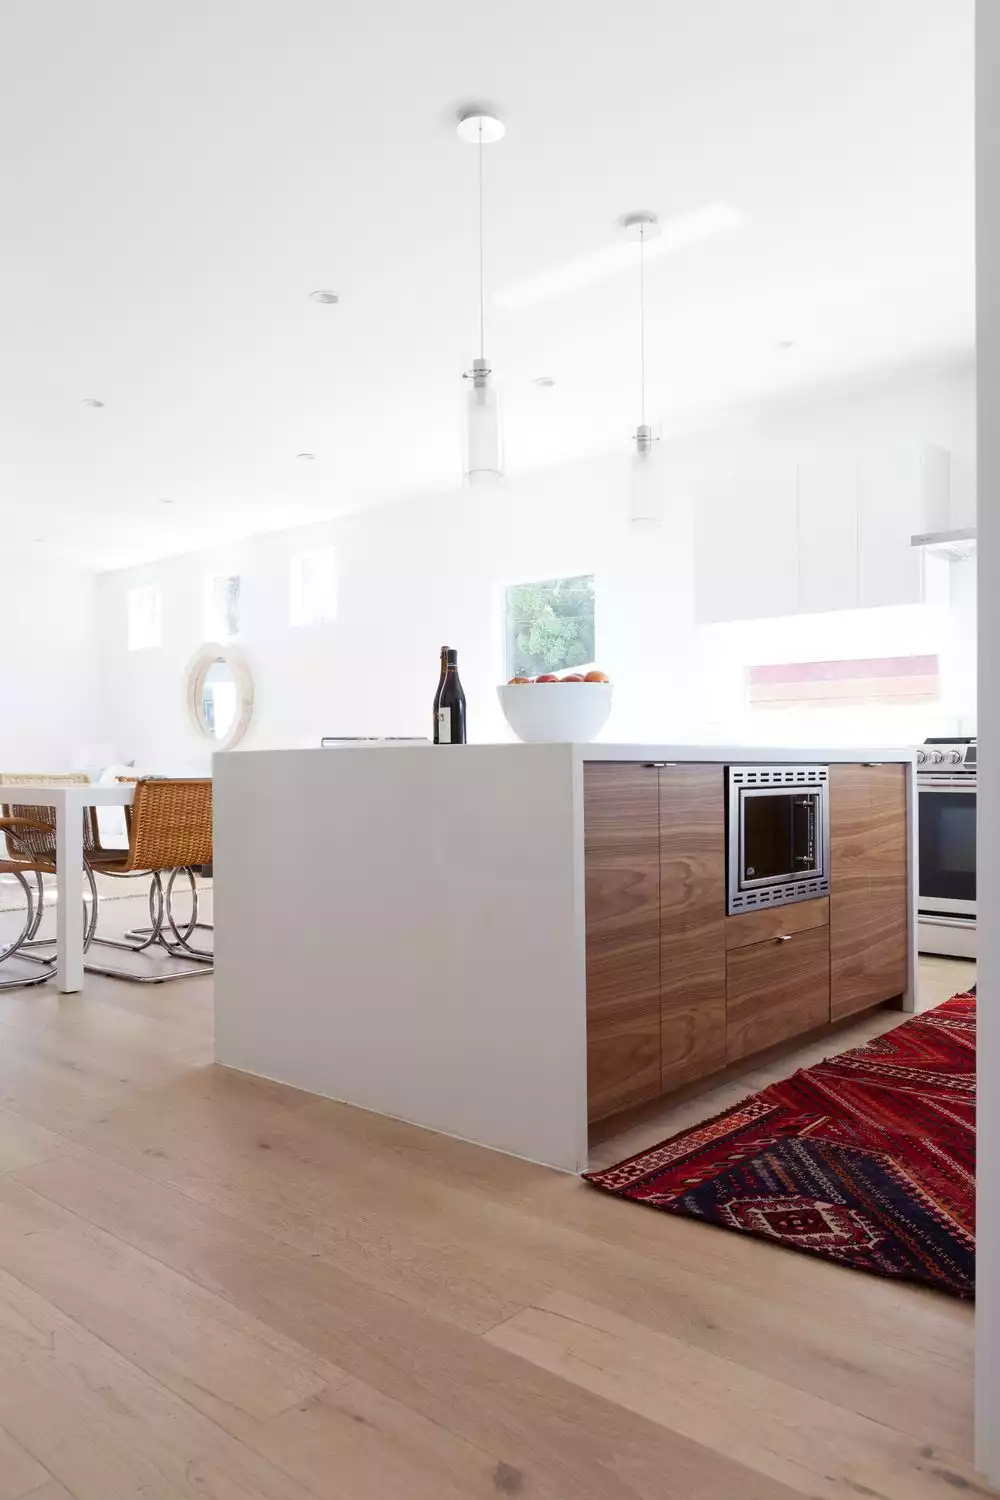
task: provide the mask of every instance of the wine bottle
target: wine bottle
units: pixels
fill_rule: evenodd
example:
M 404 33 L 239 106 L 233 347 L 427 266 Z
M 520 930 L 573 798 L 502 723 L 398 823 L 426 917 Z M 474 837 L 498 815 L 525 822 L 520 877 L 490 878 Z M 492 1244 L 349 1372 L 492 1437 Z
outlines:
M 457 650 L 447 647 L 445 655 L 445 672 L 436 700 L 434 731 L 434 742 L 440 744 L 465 744 L 467 732 L 466 715 L 466 697 L 460 681 L 457 662 L 458 656 Z
M 447 655 L 448 649 L 445 645 L 440 648 L 440 674 L 433 702 L 433 742 L 438 744 L 438 715 L 442 690 L 445 683 L 447 671 Z

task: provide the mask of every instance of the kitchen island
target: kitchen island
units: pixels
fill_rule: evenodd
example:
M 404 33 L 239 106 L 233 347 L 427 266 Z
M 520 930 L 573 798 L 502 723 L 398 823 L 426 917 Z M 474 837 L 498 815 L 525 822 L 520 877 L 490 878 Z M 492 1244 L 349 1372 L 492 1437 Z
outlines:
M 733 1062 L 889 1001 L 913 1008 L 915 911 L 913 755 L 904 750 L 611 745 L 430 745 L 230 753 L 215 757 L 216 1060 L 220 1063 L 570 1171 L 586 1167 L 589 1123 L 712 1075 Z M 728 767 L 826 767 L 830 848 L 828 879 L 787 903 L 732 911 L 733 869 L 727 861 Z

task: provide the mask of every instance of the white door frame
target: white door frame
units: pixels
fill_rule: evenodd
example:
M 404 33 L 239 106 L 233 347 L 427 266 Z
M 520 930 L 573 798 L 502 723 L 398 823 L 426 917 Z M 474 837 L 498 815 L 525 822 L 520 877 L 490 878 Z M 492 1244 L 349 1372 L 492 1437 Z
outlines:
M 976 1466 L 994 1486 L 1000 1487 L 1000 1010 L 996 1007 L 1000 989 L 1000 495 L 1000 0 L 978 0 L 976 23 L 976 85 L 978 537 L 979 753 L 986 770 L 979 784 L 977 857 L 978 935 L 978 1107 L 976 1364 L 975 1385 Z

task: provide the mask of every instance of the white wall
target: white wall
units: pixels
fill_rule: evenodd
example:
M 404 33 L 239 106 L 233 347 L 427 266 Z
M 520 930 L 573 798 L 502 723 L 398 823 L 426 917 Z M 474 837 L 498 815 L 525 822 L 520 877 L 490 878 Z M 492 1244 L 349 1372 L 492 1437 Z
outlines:
M 97 694 L 98 672 L 95 578 L 89 573 L 33 556 L 20 560 L 8 554 L 0 588 L 2 593 L 4 642 L 0 654 L 0 770 L 21 772 L 87 769 L 99 758 Z
M 1000 1014 L 996 1008 L 1000 984 L 1000 781 L 995 774 L 1000 743 L 1000 478 L 1000 5 L 984 1 L 977 6 L 976 93 L 978 421 L 980 462 L 978 514 L 980 571 L 983 585 L 979 592 L 981 755 L 986 774 L 981 778 L 978 799 L 977 895 L 979 904 L 978 1109 L 977 1155 L 976 1464 L 993 1485 L 1000 1485 L 1000 1089 Z
M 875 725 L 831 710 L 799 715 L 798 722 L 744 713 L 743 666 L 749 662 L 937 650 L 957 662 L 942 710 L 951 728 L 974 713 L 972 639 L 956 645 L 956 620 L 972 623 L 968 607 L 958 618 L 917 609 L 906 620 L 896 611 L 866 611 L 849 627 L 843 614 L 793 624 L 694 628 L 692 499 L 700 480 L 783 446 L 849 447 L 929 440 L 953 447 L 956 475 L 974 473 L 974 444 L 969 444 L 975 378 L 966 370 L 909 376 L 851 393 L 840 390 L 734 418 L 724 426 L 664 445 L 668 514 L 662 532 L 634 531 L 628 523 L 626 434 L 622 454 L 510 480 L 498 488 L 419 497 L 300 530 L 285 532 L 102 577 L 99 584 L 103 725 L 119 756 L 149 767 L 195 764 L 205 750 L 186 722 L 183 704 L 184 666 L 202 639 L 203 580 L 210 572 L 239 571 L 243 589 L 243 645 L 252 659 L 258 694 L 254 722 L 244 745 L 259 748 L 315 743 L 322 734 L 428 734 L 440 645 L 456 645 L 470 704 L 470 737 L 481 741 L 506 737 L 493 686 L 504 677 L 499 592 L 503 583 L 590 570 L 597 574 L 598 658 L 617 684 L 609 737 L 623 739 L 781 738 L 789 741 L 870 739 L 902 743 L 924 734 L 927 716 Z M 333 543 L 339 551 L 341 586 L 338 620 L 321 626 L 292 628 L 288 623 L 289 563 L 297 553 Z M 160 583 L 164 594 L 164 645 L 157 650 L 129 653 L 126 647 L 126 590 L 147 580 Z
M 692 689 L 689 640 L 693 627 L 690 521 L 680 492 L 663 533 L 636 535 L 628 526 L 625 459 L 615 456 L 488 489 L 420 499 L 236 545 L 223 553 L 204 553 L 103 577 L 99 591 L 103 661 L 102 717 L 123 755 L 142 761 L 188 759 L 199 753 L 199 743 L 183 720 L 183 667 L 202 637 L 201 606 L 203 580 L 213 569 L 238 569 L 243 579 L 243 627 L 240 639 L 252 661 L 258 693 L 254 722 L 244 746 L 260 748 L 314 743 L 325 734 L 428 734 L 441 644 L 456 645 L 469 700 L 470 738 L 501 738 L 505 729 L 493 689 L 504 673 L 499 601 L 502 583 L 571 572 L 598 574 L 598 655 L 619 682 L 618 732 L 640 735 L 657 724 L 680 728 Z M 289 566 L 296 553 L 332 543 L 338 548 L 341 581 L 338 618 L 332 623 L 296 628 L 288 624 Z M 127 589 L 144 581 L 159 581 L 164 591 L 165 644 L 160 650 L 129 653 L 125 637 Z

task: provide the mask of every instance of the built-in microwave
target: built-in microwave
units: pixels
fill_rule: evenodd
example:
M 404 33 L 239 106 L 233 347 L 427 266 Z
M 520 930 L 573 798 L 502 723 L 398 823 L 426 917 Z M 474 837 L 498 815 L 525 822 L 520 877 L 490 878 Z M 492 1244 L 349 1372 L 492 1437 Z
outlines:
M 830 862 L 829 771 L 827 766 L 790 765 L 727 767 L 728 912 L 735 913 L 828 895 Z

